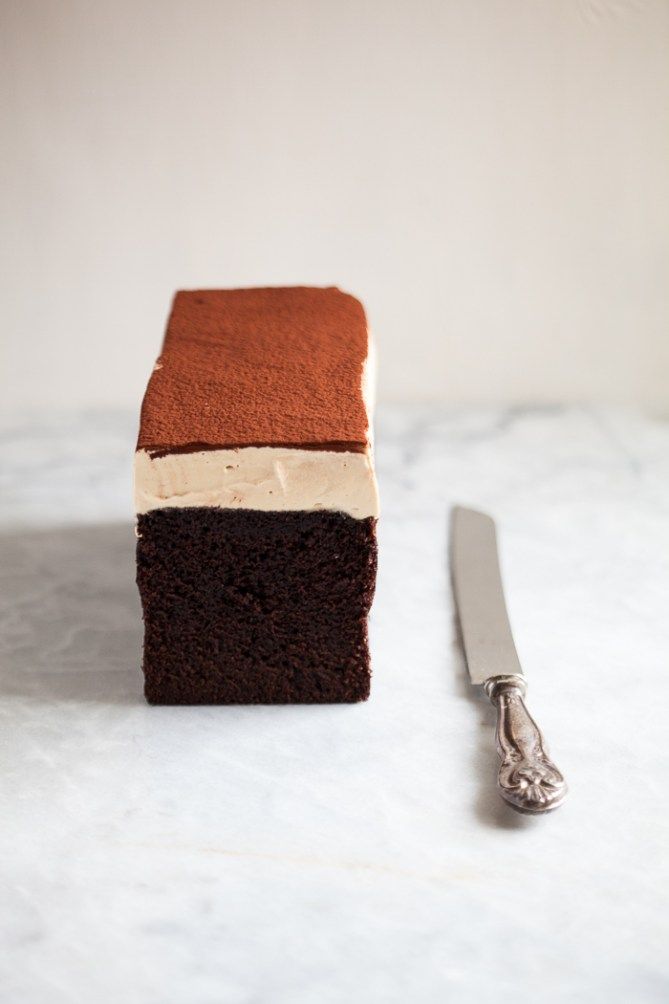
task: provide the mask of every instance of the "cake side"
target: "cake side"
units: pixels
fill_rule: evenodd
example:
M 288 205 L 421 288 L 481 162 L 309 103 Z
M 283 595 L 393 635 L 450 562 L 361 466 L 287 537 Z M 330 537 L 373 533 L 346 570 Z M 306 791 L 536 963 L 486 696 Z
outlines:
M 376 520 L 357 520 L 339 513 L 296 512 L 268 513 L 244 510 L 172 508 L 151 512 L 138 519 L 137 574 L 145 621 L 144 668 L 146 700 L 154 704 L 217 704 L 357 702 L 369 697 L 370 681 L 367 618 L 374 592 L 376 572 Z
M 135 463 L 135 506 L 137 514 L 137 578 L 145 624 L 143 668 L 147 701 L 154 704 L 348 702 L 367 699 L 370 683 L 367 619 L 375 588 L 378 495 L 373 463 L 370 415 L 373 378 L 365 314 L 358 301 L 337 289 L 294 288 L 177 293 L 163 348 L 144 397 Z

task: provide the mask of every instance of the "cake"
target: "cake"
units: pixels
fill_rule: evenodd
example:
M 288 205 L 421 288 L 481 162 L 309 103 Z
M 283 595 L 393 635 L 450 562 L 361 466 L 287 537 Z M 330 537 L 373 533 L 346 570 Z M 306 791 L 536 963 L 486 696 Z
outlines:
M 364 309 L 357 299 L 335 288 L 293 287 L 178 292 L 174 299 L 161 354 L 155 365 L 143 401 L 135 461 L 135 499 L 137 518 L 137 581 L 143 609 L 145 696 L 151 704 L 206 704 L 353 702 L 368 698 L 370 678 L 367 620 L 375 587 L 378 502 L 370 429 L 370 345 Z

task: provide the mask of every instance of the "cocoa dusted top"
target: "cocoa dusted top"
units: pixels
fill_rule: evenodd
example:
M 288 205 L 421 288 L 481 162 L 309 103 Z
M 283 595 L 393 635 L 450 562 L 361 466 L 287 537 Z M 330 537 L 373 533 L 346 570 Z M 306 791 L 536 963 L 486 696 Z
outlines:
M 365 313 L 359 300 L 335 288 L 290 287 L 222 290 L 183 291 L 176 293 L 161 354 L 152 375 L 143 402 L 137 449 L 156 455 L 248 446 L 275 446 L 340 451 L 364 452 L 368 445 L 368 421 L 362 388 L 363 367 L 369 350 Z

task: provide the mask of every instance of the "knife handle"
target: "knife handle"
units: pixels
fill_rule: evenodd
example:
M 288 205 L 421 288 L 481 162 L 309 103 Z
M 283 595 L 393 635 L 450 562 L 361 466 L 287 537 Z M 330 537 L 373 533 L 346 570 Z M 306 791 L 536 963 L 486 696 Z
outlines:
M 485 684 L 485 691 L 497 711 L 496 741 L 498 752 L 502 761 L 498 778 L 498 786 L 502 796 L 513 808 L 525 813 L 542 813 L 558 807 L 567 795 L 567 786 L 562 775 L 548 755 L 541 732 L 529 713 L 525 704 L 526 684 L 521 676 L 500 676 L 490 678 Z

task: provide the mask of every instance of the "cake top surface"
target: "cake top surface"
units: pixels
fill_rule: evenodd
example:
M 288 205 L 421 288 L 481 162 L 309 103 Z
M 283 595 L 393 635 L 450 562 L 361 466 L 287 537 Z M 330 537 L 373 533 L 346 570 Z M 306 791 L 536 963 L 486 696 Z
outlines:
M 358 300 L 336 288 L 278 287 L 270 288 L 180 291 L 175 295 L 163 347 L 144 397 L 137 448 L 157 454 L 249 446 L 278 446 L 328 450 L 366 451 L 368 444 L 368 419 L 363 393 L 363 369 L 368 353 L 368 335 L 364 309 Z

